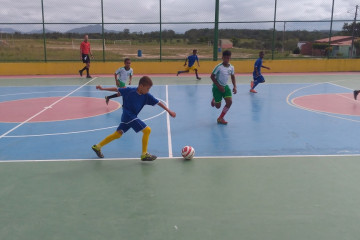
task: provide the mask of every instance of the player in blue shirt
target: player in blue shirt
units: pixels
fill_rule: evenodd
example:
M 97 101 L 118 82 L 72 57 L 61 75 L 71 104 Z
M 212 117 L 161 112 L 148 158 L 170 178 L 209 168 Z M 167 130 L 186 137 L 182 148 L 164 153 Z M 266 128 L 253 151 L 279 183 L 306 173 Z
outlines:
M 100 90 L 112 91 L 119 92 L 122 97 L 123 95 L 123 112 L 120 125 L 114 133 L 109 135 L 99 143 L 92 146 L 93 152 L 94 150 L 98 157 L 103 158 L 104 156 L 101 151 L 101 148 L 112 141 L 119 138 L 126 132 L 131 128 L 136 132 L 143 131 L 141 161 L 154 161 L 157 157 L 148 153 L 147 149 L 149 137 L 151 130 L 152 129 L 142 121 L 137 116 L 142 109 L 146 105 L 158 105 L 168 112 L 172 117 L 176 117 L 176 113 L 167 108 L 164 104 L 150 94 L 149 91 L 153 84 L 151 79 L 147 76 L 143 76 L 140 80 L 137 88 L 132 87 L 124 88 L 115 88 L 117 87 L 109 88 L 104 88 L 99 85 L 95 87 Z
M 263 65 L 262 64 L 262 60 L 264 57 L 264 52 L 260 50 L 259 57 L 256 61 L 254 66 L 253 77 L 253 81 L 251 81 L 251 87 L 250 92 L 255 93 L 257 93 L 258 92 L 253 89 L 260 83 L 264 83 L 265 81 L 264 77 L 261 74 L 261 68 L 265 68 L 269 70 L 270 70 L 270 68 Z
M 197 55 L 197 51 L 195 48 L 193 51 L 193 55 L 191 55 L 186 58 L 184 66 L 186 66 L 188 61 L 188 66 L 186 67 L 184 71 L 179 71 L 177 72 L 177 76 L 182 73 L 187 73 L 191 70 L 195 71 L 196 76 L 197 80 L 198 80 L 202 79 L 198 76 L 198 71 L 194 64 L 196 60 L 198 65 L 200 68 L 199 60 Z

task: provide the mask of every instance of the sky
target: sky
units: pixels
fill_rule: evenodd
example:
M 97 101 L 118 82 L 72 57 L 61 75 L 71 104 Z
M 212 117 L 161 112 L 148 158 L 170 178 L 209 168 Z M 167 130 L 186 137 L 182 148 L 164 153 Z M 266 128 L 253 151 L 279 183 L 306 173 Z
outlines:
M 146 32 L 159 30 L 160 8 L 160 0 L 103 0 L 104 6 L 103 10 L 104 16 L 105 28 L 111 30 L 121 30 L 128 28 L 131 32 L 138 31 Z M 102 22 L 101 5 L 101 0 L 88 0 L 84 1 L 72 0 L 43 0 L 44 8 L 44 17 L 47 29 L 54 31 L 66 31 L 73 28 Z M 161 0 L 162 29 L 171 29 L 177 32 L 183 32 L 192 28 L 213 28 L 214 24 L 205 22 L 214 22 L 215 16 L 215 0 L 195 0 L 191 1 L 169 0 Z M 42 21 L 41 0 L 0 0 L 0 28 L 11 28 L 26 32 L 34 30 L 42 29 Z M 275 0 L 220 0 L 219 21 L 224 22 L 274 21 Z M 276 21 L 301 21 L 330 20 L 333 0 L 277 0 Z M 360 0 L 334 0 L 334 20 L 353 20 L 355 13 L 355 5 L 360 4 Z M 330 27 L 329 23 L 287 23 L 286 28 L 293 30 L 322 30 Z M 269 29 L 273 27 L 273 23 L 237 23 L 229 24 L 221 23 L 219 28 L 238 28 Z M 341 28 L 344 22 L 333 24 L 334 29 Z M 27 25 L 21 24 L 11 25 L 2 23 L 40 23 Z M 284 23 L 277 23 L 276 28 L 282 28 Z M 186 22 L 186 24 L 177 24 L 180 22 Z M 74 23 L 73 25 L 62 23 Z

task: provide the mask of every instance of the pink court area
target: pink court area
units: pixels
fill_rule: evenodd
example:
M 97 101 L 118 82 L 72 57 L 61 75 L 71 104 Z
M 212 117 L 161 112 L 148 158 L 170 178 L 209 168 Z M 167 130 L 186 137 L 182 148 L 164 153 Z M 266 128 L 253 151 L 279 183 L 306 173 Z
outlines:
M 352 93 L 337 93 L 333 94 L 322 94 L 308 95 L 295 98 L 292 101 L 292 103 L 300 107 L 305 109 L 323 112 L 335 114 L 350 115 L 356 116 L 360 116 L 360 100 L 355 100 Z
M 102 115 L 119 109 L 122 106 L 117 102 L 113 101 L 109 101 L 109 105 L 106 105 L 104 98 L 80 97 L 67 97 L 63 99 L 60 97 L 46 97 L 42 98 L 35 98 L 1 102 L 0 105 L 1 113 L 0 118 L 0 122 L 25 122 L 23 121 L 32 122 L 43 122 L 58 121 L 80 119 Z

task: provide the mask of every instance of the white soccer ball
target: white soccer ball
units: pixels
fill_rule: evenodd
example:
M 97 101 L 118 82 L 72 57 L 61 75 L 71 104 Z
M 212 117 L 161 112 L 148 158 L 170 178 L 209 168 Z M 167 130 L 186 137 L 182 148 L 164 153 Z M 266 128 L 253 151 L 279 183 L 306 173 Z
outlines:
M 182 150 L 181 155 L 182 155 L 184 159 L 189 160 L 190 160 L 194 157 L 195 151 L 193 147 L 189 146 L 186 146 L 182 148 Z

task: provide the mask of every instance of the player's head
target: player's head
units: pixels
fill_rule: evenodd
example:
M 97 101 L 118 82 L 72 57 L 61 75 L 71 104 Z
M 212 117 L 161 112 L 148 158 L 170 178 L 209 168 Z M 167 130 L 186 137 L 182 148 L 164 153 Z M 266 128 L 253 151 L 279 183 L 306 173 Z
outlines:
M 144 77 L 140 78 L 138 87 L 138 91 L 140 94 L 144 94 L 148 93 L 153 84 L 152 80 L 147 76 L 142 76 Z
M 222 55 L 222 59 L 224 64 L 229 64 L 231 57 L 231 51 L 227 50 L 226 50 L 224 51 L 223 51 Z
M 262 58 L 263 58 L 265 54 L 264 55 L 264 51 L 260 51 L 259 53 L 259 57 Z
M 87 42 L 88 40 L 88 35 L 86 35 L 88 34 L 84 35 L 84 41 Z
M 130 58 L 125 58 L 124 60 L 124 64 L 126 68 L 129 68 L 131 64 L 131 62 Z
M 197 53 L 197 49 L 193 49 L 193 55 L 196 55 Z

